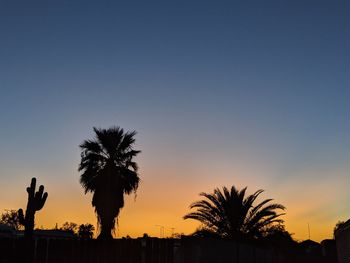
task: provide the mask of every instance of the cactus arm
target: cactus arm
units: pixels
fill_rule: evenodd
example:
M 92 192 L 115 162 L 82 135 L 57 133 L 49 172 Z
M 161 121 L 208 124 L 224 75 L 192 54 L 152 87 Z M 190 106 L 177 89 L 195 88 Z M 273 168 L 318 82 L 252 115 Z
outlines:
M 34 201 L 35 206 L 35 210 L 37 211 L 41 210 L 45 203 L 48 195 L 47 193 L 44 193 L 44 187 L 42 184 L 39 188 L 39 191 L 35 193 L 35 198 L 34 196 L 35 203 Z

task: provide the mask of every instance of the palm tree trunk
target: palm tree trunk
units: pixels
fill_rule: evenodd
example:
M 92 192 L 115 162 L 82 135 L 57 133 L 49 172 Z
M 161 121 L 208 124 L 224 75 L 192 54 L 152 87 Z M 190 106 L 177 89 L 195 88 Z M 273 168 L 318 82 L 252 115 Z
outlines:
M 112 228 L 105 226 L 101 224 L 101 231 L 98 237 L 97 238 L 97 239 L 106 240 L 112 240 L 113 238 L 112 233 L 111 235 Z

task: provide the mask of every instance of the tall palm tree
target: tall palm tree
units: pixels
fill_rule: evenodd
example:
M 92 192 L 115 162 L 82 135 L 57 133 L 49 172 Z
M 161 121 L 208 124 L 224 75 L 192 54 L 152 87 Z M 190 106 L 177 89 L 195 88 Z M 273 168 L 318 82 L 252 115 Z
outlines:
M 92 204 L 97 215 L 99 227 L 101 231 L 98 238 L 103 239 L 112 239 L 112 233 L 115 229 L 115 224 L 119 214 L 120 210 L 124 205 L 124 194 L 129 194 L 137 190 L 140 180 L 137 172 L 138 168 L 137 163 L 132 160 L 140 151 L 134 150 L 133 146 L 135 142 L 134 136 L 136 135 L 136 131 L 126 132 L 120 127 L 112 127 L 108 129 L 102 129 L 94 128 L 95 136 L 94 140 L 86 140 L 80 145 L 81 151 L 81 161 L 78 170 L 82 172 L 80 182 L 85 190 L 85 193 L 89 192 L 93 192 Z
M 254 203 L 263 190 L 257 190 L 254 194 L 246 196 L 246 188 L 239 190 L 232 186 L 230 190 L 224 186 L 222 191 L 218 188 L 215 189 L 213 194 L 203 193 L 199 194 L 205 199 L 192 203 L 190 208 L 197 210 L 184 216 L 184 219 L 193 219 L 202 222 L 202 227 L 196 231 L 196 235 L 214 236 L 236 240 L 247 239 L 256 239 L 262 237 L 270 227 L 277 223 L 284 223 L 279 217 L 284 214 L 278 214 L 275 210 L 284 210 L 285 206 L 278 204 L 271 204 L 272 199 L 267 199 L 255 205 Z

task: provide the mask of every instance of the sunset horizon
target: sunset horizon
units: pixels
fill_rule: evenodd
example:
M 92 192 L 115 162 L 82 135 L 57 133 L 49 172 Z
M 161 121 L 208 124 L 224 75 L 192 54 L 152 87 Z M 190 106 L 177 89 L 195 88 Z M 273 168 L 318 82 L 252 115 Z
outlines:
M 350 190 L 350 77 L 350 2 L 317 0 L 267 1 L 109 1 L 41 1 L 6 0 L 0 2 L 0 122 L 0 250 L 3 243 L 5 253 L 0 251 L 0 262 L 23 262 L 16 257 L 26 239 L 27 251 L 21 256 L 32 259 L 31 263 L 56 262 L 74 263 L 102 256 L 98 242 L 109 242 L 107 263 L 113 263 L 113 257 L 136 257 L 130 263 L 163 263 L 154 259 L 164 257 L 164 263 L 213 262 L 249 263 L 246 258 L 254 256 L 255 263 L 270 262 L 271 258 L 280 258 L 274 263 L 349 263 L 350 239 Z M 29 247 L 40 239 L 45 239 L 39 248 Z M 65 222 L 74 222 L 72 230 L 62 226 Z M 122 247 L 131 253 L 116 256 Z M 67 258 L 59 259 L 62 250 Z M 67 248 L 75 243 L 73 252 Z
M 266 182 L 264 177 L 258 174 L 245 178 L 239 175 L 247 173 L 252 175 L 251 167 L 241 167 L 242 171 L 238 170 L 233 165 L 222 163 L 215 166 L 191 167 L 192 179 L 185 180 L 176 178 L 176 174 L 171 175 L 167 168 L 173 166 L 152 166 L 142 165 L 146 161 L 153 163 L 143 154 L 149 150 L 143 149 L 137 139 L 136 143 L 141 152 L 137 158 L 140 168 L 141 183 L 137 192 L 126 197 L 126 205 L 121 211 L 116 230 L 115 237 L 119 238 L 128 236 L 133 237 L 141 237 L 145 234 L 156 237 L 171 237 L 172 233 L 188 235 L 192 234 L 201 225 L 193 220 L 184 220 L 183 216 L 188 213 L 190 204 L 199 199 L 199 193 L 203 192 L 212 193 L 215 188 L 229 187 L 233 185 L 241 189 L 247 186 L 247 192 L 251 194 L 260 188 L 264 190 L 261 198 L 273 198 L 275 202 L 281 203 L 286 206 L 285 214 L 282 218 L 287 230 L 291 233 L 294 239 L 300 241 L 310 239 L 320 242 L 325 239 L 333 239 L 333 230 L 337 222 L 347 220 L 346 216 L 329 217 L 326 212 L 322 214 L 306 215 L 314 211 L 321 204 L 313 203 L 317 200 L 322 204 L 322 197 L 315 197 L 311 203 L 304 201 L 302 206 L 300 201 L 311 193 L 313 185 L 309 186 L 310 192 L 287 195 L 284 188 L 274 190 L 272 182 Z M 21 176 L 20 180 L 13 181 L 12 184 L 6 185 L 6 189 L 17 189 L 17 192 L 12 191 L 5 198 L 1 198 L 3 210 L 15 210 L 25 206 L 26 194 L 23 190 L 32 177 L 36 177 L 49 193 L 49 199 L 45 207 L 45 211 L 40 211 L 37 216 L 36 228 L 53 229 L 60 227 L 66 222 L 71 222 L 79 224 L 90 223 L 95 226 L 95 236 L 98 232 L 96 215 L 91 205 L 92 193 L 85 194 L 79 182 L 80 173 L 73 167 L 75 163 L 71 163 L 72 167 L 72 174 L 69 185 L 62 183 L 59 176 L 51 179 L 43 172 L 34 172 Z M 216 171 L 221 168 L 222 174 L 217 173 L 216 184 L 210 184 L 210 178 L 200 178 L 203 171 L 212 172 Z M 76 167 L 79 162 L 79 149 L 77 144 Z M 162 178 L 158 176 L 167 173 L 167 177 Z M 164 227 L 164 235 L 161 231 L 160 226 Z M 330 187 L 331 181 L 325 184 Z M 180 170 L 179 175 L 186 171 Z M 135 137 L 141 137 L 140 132 Z M 74 204 L 69 200 L 75 200 Z

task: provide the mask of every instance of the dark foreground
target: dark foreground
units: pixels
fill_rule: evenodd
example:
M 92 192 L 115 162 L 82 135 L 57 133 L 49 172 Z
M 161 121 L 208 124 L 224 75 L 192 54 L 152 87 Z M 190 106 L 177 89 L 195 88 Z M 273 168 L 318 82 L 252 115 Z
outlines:
M 117 239 L 109 242 L 105 242 L 97 240 L 68 240 L 40 239 L 33 241 L 29 241 L 18 239 L 6 239 L 0 240 L 0 263 L 59 263 L 107 263 L 111 262 L 134 263 L 203 263 L 220 262 L 245 263 L 336 263 L 336 259 L 319 253 L 307 253 L 304 251 L 275 249 L 271 247 L 259 247 L 251 245 L 219 240 L 199 239 L 190 238 L 178 239 L 164 239 L 149 238 L 145 239 Z

